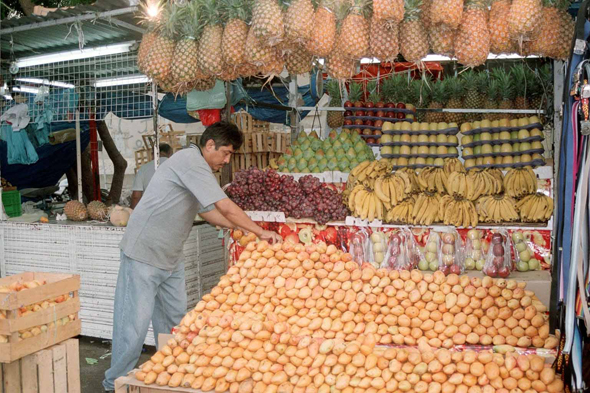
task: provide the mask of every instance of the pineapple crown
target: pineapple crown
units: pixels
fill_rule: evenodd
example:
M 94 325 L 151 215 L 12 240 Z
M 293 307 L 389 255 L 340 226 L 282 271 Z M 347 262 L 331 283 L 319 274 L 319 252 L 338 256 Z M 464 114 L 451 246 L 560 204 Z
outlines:
M 529 76 L 524 64 L 518 64 L 513 66 L 510 70 L 509 74 L 513 80 L 517 97 L 525 97 L 529 92 L 530 88 L 529 81 Z
M 163 12 L 162 11 L 165 6 L 165 1 L 161 0 L 154 3 L 146 2 L 142 2 L 140 6 L 141 10 L 141 15 L 139 18 L 139 24 L 145 25 L 148 31 L 152 31 L 157 28 L 161 21 L 162 16 Z M 150 15 L 155 14 L 155 17 Z M 156 11 L 152 10 L 154 7 Z
M 382 91 L 384 96 L 387 101 L 392 102 L 405 102 L 405 96 L 408 84 L 406 74 L 394 74 L 389 77 L 383 81 L 383 86 Z
M 221 0 L 220 5 L 221 11 L 223 15 L 224 19 L 229 20 L 235 19 L 239 19 L 245 22 L 250 22 L 252 15 L 253 0 Z
M 472 69 L 470 69 L 462 74 L 461 78 L 464 84 L 464 88 L 467 90 L 472 91 L 477 90 L 479 87 L 479 80 L 478 73 L 477 73 Z
M 493 79 L 495 79 L 498 83 L 499 94 L 503 100 L 511 100 L 514 96 L 514 87 L 512 83 L 510 75 L 502 68 L 496 68 L 491 71 Z
M 488 100 L 493 101 L 497 100 L 497 99 L 499 95 L 499 81 L 493 78 L 491 78 L 487 81 L 487 85 L 486 87 Z
M 330 79 L 326 84 L 325 88 L 331 100 L 336 100 L 340 101 L 342 96 L 340 88 L 340 85 L 338 81 L 334 79 Z
M 349 85 L 349 101 L 353 102 L 358 101 L 362 98 L 363 90 L 362 84 L 361 84 L 357 82 L 350 82 Z
M 369 18 L 371 13 L 372 4 L 372 0 L 344 0 L 343 3 L 347 3 L 349 6 L 349 14 L 355 14 L 364 16 L 365 18 Z
M 182 17 L 182 8 L 172 3 L 168 3 L 162 8 L 160 19 L 158 20 L 158 24 L 156 28 L 161 35 L 168 38 L 173 39 L 177 36 L 177 28 Z
M 546 7 L 551 7 L 560 9 L 564 10 L 568 8 L 571 2 L 568 0 L 543 0 L 543 5 Z
M 419 19 L 422 11 L 422 6 L 423 0 L 404 0 L 404 20 L 410 21 L 414 21 Z
M 200 22 L 201 18 L 201 12 L 197 2 L 196 1 L 192 1 L 178 11 L 178 29 L 181 34 L 185 37 L 191 37 L 197 40 L 200 36 L 202 31 L 202 26 Z
M 486 72 L 479 72 L 480 73 L 477 73 L 478 80 L 477 78 L 478 89 L 480 93 L 485 94 L 488 88 L 489 83 L 490 79 L 488 73 Z
M 439 81 L 432 84 L 431 93 L 431 98 L 433 102 L 442 103 L 446 102 L 447 98 L 448 100 L 447 80 L 445 79 L 446 80 Z
M 379 85 L 377 81 L 376 80 L 372 80 L 367 83 L 367 92 L 369 93 L 368 97 L 368 101 L 369 101 L 376 104 L 377 103 L 382 100 L 381 99 L 381 95 L 378 90 Z
M 465 85 L 463 79 L 462 79 L 458 77 L 454 77 L 446 79 L 447 86 L 446 86 L 449 92 L 449 97 L 455 99 L 459 99 L 463 98 Z
M 193 2 L 197 2 L 197 6 L 199 7 L 201 13 L 203 25 L 217 25 L 223 23 L 223 14 L 222 7 L 219 7 L 218 0 L 193 0 Z
M 407 102 L 414 105 L 414 106 L 419 107 L 423 106 L 427 99 L 427 95 L 428 89 L 424 87 L 422 81 L 416 80 L 411 80 L 407 88 L 406 93 Z

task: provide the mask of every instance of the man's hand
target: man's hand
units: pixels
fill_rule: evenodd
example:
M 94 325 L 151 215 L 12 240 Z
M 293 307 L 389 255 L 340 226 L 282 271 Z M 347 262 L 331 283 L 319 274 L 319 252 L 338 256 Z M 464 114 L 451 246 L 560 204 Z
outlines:
M 280 242 L 283 240 L 281 236 L 275 232 L 266 230 L 265 230 L 260 234 L 259 238 L 262 240 L 267 240 L 270 244 L 274 244 Z

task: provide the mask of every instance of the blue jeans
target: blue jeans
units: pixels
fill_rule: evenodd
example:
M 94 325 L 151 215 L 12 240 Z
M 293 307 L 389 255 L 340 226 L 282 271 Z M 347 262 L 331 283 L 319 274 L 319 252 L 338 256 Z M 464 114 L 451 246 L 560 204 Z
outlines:
M 184 262 L 176 271 L 167 271 L 130 259 L 121 251 L 121 261 L 116 288 L 114 310 L 111 367 L 106 371 L 103 383 L 105 390 L 114 390 L 114 380 L 127 374 L 137 365 L 151 320 L 156 341 L 159 333 L 170 333 L 171 329 L 179 323 L 186 313 L 187 309 L 187 303 Z

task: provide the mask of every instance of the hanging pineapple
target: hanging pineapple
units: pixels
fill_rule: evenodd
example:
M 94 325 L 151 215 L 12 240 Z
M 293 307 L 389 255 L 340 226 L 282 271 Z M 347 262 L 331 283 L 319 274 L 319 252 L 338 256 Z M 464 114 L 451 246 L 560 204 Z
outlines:
M 254 29 L 251 27 L 249 30 L 248 35 L 246 41 L 245 51 L 245 55 L 246 61 L 257 69 L 256 73 L 266 64 L 274 60 L 275 52 L 273 47 L 263 45 L 262 43 L 255 35 Z
M 216 0 L 200 0 L 200 7 L 204 28 L 200 40 L 198 54 L 199 66 L 202 72 L 208 76 L 213 77 L 221 75 L 225 66 L 223 59 L 222 48 L 223 28 L 221 14 Z
M 176 5 L 169 3 L 162 11 L 161 21 L 156 28 L 158 33 L 157 37 L 152 44 L 148 55 L 143 66 L 143 70 L 145 74 L 158 82 L 166 79 L 171 71 L 171 64 L 174 56 L 174 52 L 176 45 L 175 39 L 176 35 L 176 25 L 179 14 L 179 9 Z
M 508 19 L 510 12 L 511 4 L 511 0 L 494 0 L 491 7 L 488 26 L 490 33 L 490 52 L 497 54 L 510 53 L 514 52 L 514 46 L 509 33 Z
M 525 41 L 530 41 L 536 38 L 541 24 L 543 11 L 542 0 L 513 0 L 512 2 L 508 19 L 509 32 L 512 40 L 515 42 L 520 49 Z
M 291 42 L 301 44 L 305 44 L 310 38 L 313 24 L 314 8 L 311 0 L 292 0 L 285 14 L 285 39 Z
M 464 0 L 432 0 L 430 7 L 430 21 L 431 25 L 444 24 L 448 29 L 455 30 L 460 26 L 464 10 Z
M 372 0 L 373 12 L 373 19 L 376 19 L 378 21 L 387 21 L 391 24 L 395 23 L 399 23 L 403 20 L 404 14 L 404 0 Z
M 317 57 L 326 57 L 330 55 L 335 44 L 336 38 L 336 16 L 334 10 L 334 4 L 333 0 L 322 0 L 314 13 L 313 20 L 313 24 L 310 33 L 310 37 L 307 43 L 307 48 L 308 52 Z
M 240 0 L 223 0 L 223 4 L 228 20 L 223 30 L 222 43 L 222 52 L 224 61 L 228 67 L 235 69 L 246 61 L 244 52 L 249 29 L 248 22 L 251 16 L 251 10 L 249 1 L 244 2 Z
M 329 107 L 342 107 L 342 102 L 340 84 L 337 80 L 331 79 L 326 84 L 326 90 L 329 96 L 330 96 Z M 343 112 L 339 111 L 327 111 L 327 123 L 330 128 L 337 128 L 342 127 L 344 118 L 343 116 Z
M 422 4 L 420 7 L 420 19 L 424 27 L 424 28 L 428 30 L 431 26 L 432 25 L 430 11 L 432 3 L 432 0 L 422 0 Z
M 430 48 L 433 53 L 445 56 L 452 57 L 454 56 L 455 37 L 456 31 L 451 29 L 445 24 L 432 24 L 429 29 L 428 33 L 428 37 Z
M 263 46 L 275 46 L 284 40 L 284 30 L 283 13 L 277 0 L 255 0 L 253 9 L 251 29 L 254 33 L 255 37 L 258 38 Z
M 409 62 L 418 63 L 428 54 L 429 46 L 427 32 L 422 23 L 420 17 L 421 12 L 422 0 L 405 0 L 405 10 L 404 19 L 400 27 L 400 51 L 405 60 Z
M 303 45 L 299 44 L 292 43 L 284 47 L 285 66 L 290 75 L 295 75 L 304 74 L 310 72 L 313 66 L 312 59 L 313 61 L 313 56 L 308 53 L 307 49 Z
M 427 108 L 432 109 L 442 109 L 448 98 L 447 81 L 446 79 L 441 81 L 433 81 L 430 83 L 431 89 L 430 95 L 431 99 L 429 104 Z M 445 114 L 441 112 L 428 111 L 426 112 L 425 121 L 431 123 L 437 123 L 445 121 Z
M 199 20 L 199 9 L 196 2 L 191 2 L 180 10 L 179 15 L 179 30 L 183 37 L 177 42 L 172 62 L 171 80 L 175 94 L 187 94 L 191 89 L 191 83 L 197 79 L 207 79 L 207 77 L 200 69 L 198 63 L 198 41 L 201 31 Z
M 542 20 L 540 30 L 538 36 L 531 44 L 531 53 L 544 57 L 557 58 L 562 44 L 560 41 L 561 31 L 561 14 L 563 5 L 567 8 L 568 2 L 557 0 L 545 0 L 544 3 Z
M 458 62 L 468 67 L 475 67 L 485 63 L 490 51 L 490 34 L 488 28 L 488 24 L 487 7 L 486 0 L 468 0 L 466 4 L 462 22 L 455 39 L 455 52 Z
M 464 83 L 462 79 L 457 77 L 452 77 L 447 79 L 446 86 L 449 92 L 449 98 L 445 106 L 446 109 L 460 109 L 463 107 Z M 444 113 L 445 122 L 449 123 L 453 122 L 458 124 L 462 122 L 464 118 L 464 113 Z
M 142 6 L 142 11 L 145 16 L 141 19 L 140 23 L 147 26 L 146 33 L 143 34 L 141 42 L 138 49 L 138 53 L 137 58 L 138 68 L 140 72 L 145 73 L 144 69 L 146 65 L 147 58 L 152 47 L 158 36 L 156 29 L 160 21 L 158 17 L 154 18 L 150 17 L 147 9 L 147 5 L 144 3 Z M 158 6 L 159 10 L 156 14 L 161 16 L 161 7 Z
M 260 69 L 260 73 L 270 81 L 274 77 L 279 76 L 285 68 L 285 62 L 284 58 L 280 49 L 276 47 L 271 47 L 271 52 L 270 61 L 264 64 Z
M 366 0 L 352 0 L 353 4 L 347 15 L 342 22 L 337 42 L 337 51 L 342 51 L 344 56 L 354 60 L 358 60 L 368 54 L 369 50 L 369 21 L 365 18 L 366 8 Z
M 560 34 L 559 39 L 558 50 L 555 54 L 555 59 L 564 60 L 568 60 L 571 52 L 572 42 L 572 38 L 574 34 L 575 24 L 572 18 L 569 13 L 565 9 L 561 9 L 559 13 L 560 19 Z
M 398 30 L 398 25 L 395 23 L 389 23 L 383 20 L 377 20 L 374 15 L 371 20 L 370 35 L 370 52 L 371 56 L 376 58 L 383 62 L 393 62 L 398 55 L 399 51 Z
M 356 61 L 344 56 L 341 52 L 333 51 L 333 53 L 327 58 L 326 63 L 329 77 L 339 80 L 346 80 L 350 79 L 354 76 L 356 69 Z

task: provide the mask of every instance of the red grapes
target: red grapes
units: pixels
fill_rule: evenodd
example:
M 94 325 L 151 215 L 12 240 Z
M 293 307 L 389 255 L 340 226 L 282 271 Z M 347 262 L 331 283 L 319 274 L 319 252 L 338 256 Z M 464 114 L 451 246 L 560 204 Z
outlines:
M 301 218 L 310 218 L 322 224 L 332 221 L 343 221 L 348 213 L 339 193 L 323 184 L 315 177 L 311 175 L 302 176 L 297 182 L 291 175 L 279 175 L 276 171 L 271 169 L 264 171 L 252 167 L 247 170 L 236 173 L 234 181 L 226 190 L 229 197 L 244 210 L 273 211 L 284 212 L 286 217 Z

